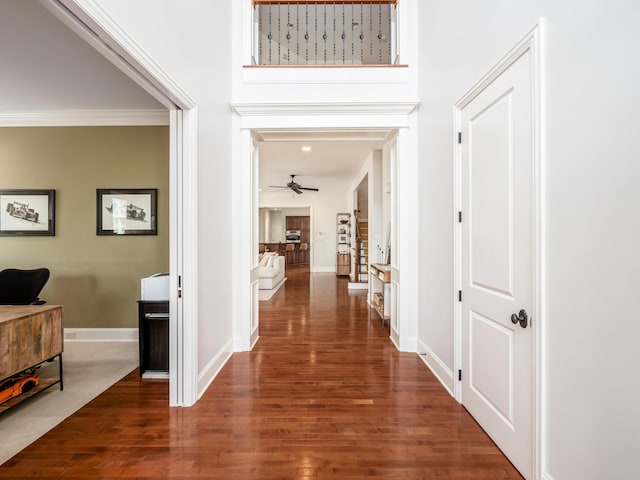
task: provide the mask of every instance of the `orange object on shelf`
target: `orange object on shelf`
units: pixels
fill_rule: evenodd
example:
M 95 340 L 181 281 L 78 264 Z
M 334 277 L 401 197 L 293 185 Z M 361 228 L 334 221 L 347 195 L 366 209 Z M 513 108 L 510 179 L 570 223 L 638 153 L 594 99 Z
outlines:
M 9 377 L 0 383 L 0 404 L 23 393 L 27 392 L 39 384 L 39 376 L 33 371 L 28 371 Z

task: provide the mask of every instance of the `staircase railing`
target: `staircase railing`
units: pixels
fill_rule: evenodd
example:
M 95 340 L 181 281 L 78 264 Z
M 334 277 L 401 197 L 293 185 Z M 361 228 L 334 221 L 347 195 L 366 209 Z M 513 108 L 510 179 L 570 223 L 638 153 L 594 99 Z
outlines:
M 278 66 L 287 65 L 341 66 L 350 65 L 391 65 L 397 63 L 397 34 L 398 0 L 253 0 L 253 60 L 256 65 Z

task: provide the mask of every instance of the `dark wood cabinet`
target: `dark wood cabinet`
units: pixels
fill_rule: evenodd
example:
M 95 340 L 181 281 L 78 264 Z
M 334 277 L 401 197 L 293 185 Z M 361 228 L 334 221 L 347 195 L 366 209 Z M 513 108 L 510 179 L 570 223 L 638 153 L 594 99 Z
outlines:
M 309 265 L 310 261 L 310 256 L 309 252 L 311 247 L 310 240 L 310 216 L 287 216 L 285 221 L 286 225 L 286 230 L 300 230 L 300 243 L 295 243 L 295 250 L 285 253 L 287 264 L 290 265 L 296 264 L 301 265 Z M 301 245 L 306 245 L 306 249 L 300 249 Z
M 299 217 L 301 218 L 301 229 L 300 227 L 301 235 L 301 243 L 304 243 L 309 244 L 310 242 L 310 217 L 308 216 Z
M 161 372 L 169 372 L 169 301 L 145 301 L 139 300 L 138 305 L 139 335 L 139 371 L 141 377 L 146 371 Z
M 302 227 L 301 216 L 287 216 L 286 219 L 286 230 L 302 230 Z

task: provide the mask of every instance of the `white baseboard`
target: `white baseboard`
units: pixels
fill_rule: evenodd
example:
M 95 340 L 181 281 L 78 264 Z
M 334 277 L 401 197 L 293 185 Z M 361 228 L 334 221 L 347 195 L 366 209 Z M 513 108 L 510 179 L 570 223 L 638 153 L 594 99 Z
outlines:
M 407 337 L 405 342 L 404 343 L 404 348 L 400 351 L 412 353 L 417 353 L 418 351 L 418 341 L 417 337 Z
M 400 348 L 394 337 L 393 333 L 389 338 L 392 343 L 399 352 L 400 350 Z
M 317 273 L 334 273 L 336 272 L 336 268 L 334 267 L 313 267 L 311 270 L 312 272 Z
M 455 382 L 453 373 L 440 358 L 425 345 L 422 341 L 418 341 L 418 355 L 438 380 L 441 383 L 451 396 L 455 398 L 454 391 L 454 382 Z
M 138 328 L 64 328 L 64 342 L 75 341 L 139 341 Z
M 227 362 L 233 353 L 233 340 L 229 340 L 225 346 L 220 351 L 207 365 L 198 376 L 198 399 L 201 397 L 218 374 L 222 368 Z
M 359 282 L 349 282 L 348 287 L 348 289 L 361 290 L 368 290 L 369 285 L 367 284 L 369 283 Z
M 146 371 L 142 374 L 142 378 L 149 379 L 169 379 L 170 377 L 169 372 L 157 371 Z

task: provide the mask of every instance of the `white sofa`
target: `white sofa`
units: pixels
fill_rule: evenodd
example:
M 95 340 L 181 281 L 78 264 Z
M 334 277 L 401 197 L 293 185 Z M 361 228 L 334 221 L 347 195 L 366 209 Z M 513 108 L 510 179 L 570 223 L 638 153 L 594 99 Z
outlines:
M 259 269 L 259 289 L 265 290 L 269 290 L 273 288 L 284 278 L 285 270 L 285 257 L 277 255 L 276 251 L 272 253 L 268 252 L 263 255 L 263 256 L 260 262 Z

